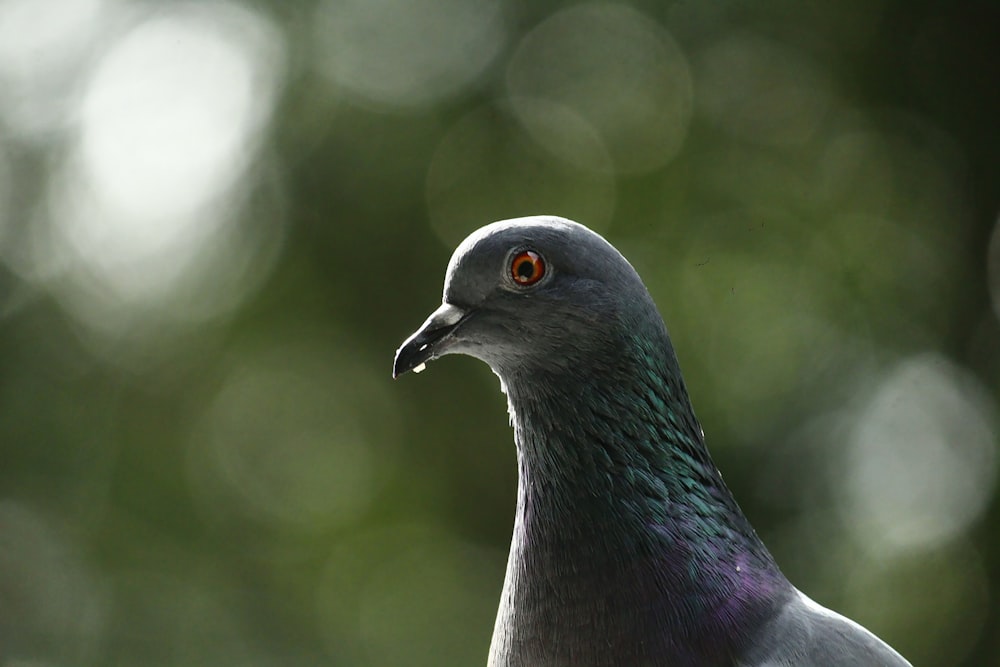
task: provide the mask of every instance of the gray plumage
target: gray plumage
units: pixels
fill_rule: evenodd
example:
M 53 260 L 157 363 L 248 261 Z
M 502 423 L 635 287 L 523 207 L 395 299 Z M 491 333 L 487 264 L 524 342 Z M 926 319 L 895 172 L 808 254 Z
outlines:
M 886 644 L 860 626 L 812 602 L 787 581 L 737 505 L 707 452 L 665 326 L 646 288 L 628 261 L 600 236 L 576 223 L 556 217 L 540 216 L 494 223 L 475 232 L 455 250 L 446 272 L 443 303 L 396 352 L 394 377 L 445 354 L 462 353 L 484 360 L 501 379 L 515 433 L 519 473 L 518 496 L 511 550 L 489 657 L 490 667 L 723 667 L 827 667 L 851 665 L 895 667 L 909 664 Z

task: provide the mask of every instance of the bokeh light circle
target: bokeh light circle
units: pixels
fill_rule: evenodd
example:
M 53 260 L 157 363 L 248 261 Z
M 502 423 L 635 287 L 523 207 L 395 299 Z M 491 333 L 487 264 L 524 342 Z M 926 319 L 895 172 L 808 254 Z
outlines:
M 478 226 L 494 220 L 537 214 L 553 213 L 579 220 L 598 230 L 606 227 L 614 210 L 616 189 L 611 161 L 599 137 L 584 120 L 569 110 L 545 101 L 518 101 L 522 119 L 527 114 L 537 121 L 534 127 L 561 125 L 551 140 L 573 158 L 572 162 L 560 158 L 534 141 L 511 111 L 511 105 L 499 103 L 479 108 L 456 122 L 445 134 L 435 151 L 428 169 L 426 184 L 427 201 L 432 227 L 447 246 L 453 247 Z
M 279 30 L 268 18 L 234 3 L 208 2 L 133 13 L 108 40 L 80 85 L 73 136 L 53 164 L 45 186 L 45 201 L 16 242 L 3 249 L 5 261 L 24 279 L 48 289 L 79 324 L 98 352 L 108 339 L 149 340 L 231 312 L 267 276 L 281 246 L 284 230 L 280 180 L 257 166 L 258 154 L 282 85 L 286 45 Z M 265 225 L 256 216 L 270 216 Z
M 380 109 L 405 110 L 428 106 L 473 84 L 499 53 L 506 40 L 502 0 L 326 0 L 318 4 L 314 20 L 313 42 L 319 71 L 358 103 Z
M 208 519 L 224 524 L 233 519 L 307 534 L 355 521 L 366 510 L 392 467 L 378 455 L 397 440 L 395 407 L 385 393 L 384 383 L 365 365 L 343 353 L 337 336 L 321 339 L 314 333 L 286 330 L 281 345 L 237 345 L 214 394 L 207 399 L 191 435 L 188 462 L 189 479 L 194 496 Z M 342 340 L 343 349 L 352 349 L 352 343 Z
M 987 393 L 971 375 L 938 356 L 927 354 L 902 361 L 881 380 L 870 398 L 855 418 L 854 426 L 843 454 L 844 467 L 832 466 L 830 472 L 841 496 L 840 506 L 849 525 L 875 554 L 931 548 L 959 537 L 984 511 L 995 487 L 997 472 L 997 415 Z
M 613 158 L 615 169 L 622 172 L 643 172 L 666 164 L 679 152 L 687 135 L 693 101 L 691 77 L 685 56 L 670 34 L 654 20 L 624 4 L 592 3 L 566 9 L 548 18 L 524 37 L 511 58 L 507 71 L 507 84 L 514 110 L 537 138 L 545 136 L 549 130 L 536 124 L 544 119 L 521 105 L 520 101 L 543 100 L 570 109 L 596 128 Z M 560 144 L 542 141 L 562 154 Z M 571 150 L 564 157 L 575 163 L 574 154 Z

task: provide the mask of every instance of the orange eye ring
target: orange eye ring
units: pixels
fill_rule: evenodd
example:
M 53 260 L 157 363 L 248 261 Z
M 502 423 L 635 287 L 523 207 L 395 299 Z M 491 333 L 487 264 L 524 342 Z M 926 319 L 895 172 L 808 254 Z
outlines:
M 510 267 L 511 277 L 516 284 L 523 287 L 529 286 L 538 282 L 545 274 L 545 263 L 541 256 L 534 251 L 527 250 L 517 253 L 512 259 Z

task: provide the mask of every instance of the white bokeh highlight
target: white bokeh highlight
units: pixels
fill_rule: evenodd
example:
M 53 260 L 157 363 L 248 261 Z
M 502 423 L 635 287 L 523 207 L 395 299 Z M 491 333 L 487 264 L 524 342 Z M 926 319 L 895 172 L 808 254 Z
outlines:
M 667 30 L 653 19 L 624 4 L 590 3 L 563 10 L 546 19 L 523 38 L 508 64 L 507 85 L 515 111 L 534 137 L 546 137 L 548 128 L 537 127 L 538 114 L 523 110 L 519 101 L 541 100 L 572 110 L 596 129 L 614 160 L 614 169 L 621 172 L 644 172 L 668 163 L 680 150 L 687 135 L 693 102 L 692 82 L 686 57 Z M 560 150 L 564 143 L 544 142 L 571 163 L 579 164 L 576 152 Z
M 429 106 L 472 85 L 497 56 L 506 42 L 502 0 L 326 0 L 318 5 L 313 24 L 313 40 L 317 66 L 322 75 L 343 90 L 353 101 L 372 108 L 388 110 L 412 110 Z
M 0 0 L 0 117 L 20 140 L 49 140 L 52 132 L 64 129 L 71 119 L 78 80 L 108 19 L 108 2 L 104 0 Z
M 838 489 L 842 493 L 840 505 L 848 526 L 859 533 L 865 546 L 878 555 L 931 548 L 960 536 L 982 514 L 993 493 L 997 469 L 997 422 L 994 408 L 985 390 L 971 375 L 939 356 L 923 355 L 902 361 L 881 380 L 870 399 L 854 417 L 854 427 L 843 452 L 844 469 L 830 468 Z
M 263 188 L 254 165 L 282 84 L 285 44 L 279 29 L 265 17 L 232 3 L 177 4 L 145 15 L 130 12 L 81 83 L 73 132 L 49 179 L 47 202 L 19 241 L 2 248 L 5 261 L 25 280 L 45 286 L 87 329 L 115 337 L 142 329 L 156 333 L 163 320 L 202 320 L 233 309 L 267 273 L 283 237 L 283 220 L 276 214 L 272 224 L 249 227 L 241 213 L 252 196 L 260 211 L 279 208 L 273 203 L 260 206 Z
M 105 230 L 83 230 L 84 236 L 107 231 L 115 237 L 109 252 L 138 256 L 163 246 L 186 233 L 182 226 L 166 222 L 191 215 L 227 191 L 246 168 L 251 139 L 269 110 L 259 103 L 268 100 L 273 81 L 260 80 L 261 68 L 266 67 L 261 46 L 221 29 L 220 17 L 192 12 L 158 16 L 136 27 L 109 50 L 94 72 L 81 106 L 78 157 L 89 185 L 99 192 L 104 206 L 121 225 Z

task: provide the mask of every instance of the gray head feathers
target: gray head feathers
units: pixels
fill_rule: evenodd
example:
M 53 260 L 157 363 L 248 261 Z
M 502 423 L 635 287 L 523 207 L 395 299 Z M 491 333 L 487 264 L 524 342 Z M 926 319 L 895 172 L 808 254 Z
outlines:
M 500 375 L 529 365 L 566 364 L 584 359 L 585 355 L 603 346 L 599 339 L 642 324 L 662 326 L 650 297 L 640 278 L 625 258 L 601 236 L 577 223 L 555 216 L 536 216 L 492 223 L 471 234 L 455 251 L 447 268 L 442 307 L 448 314 L 434 316 L 398 350 L 394 375 L 444 354 L 463 353 L 485 360 Z M 535 252 L 544 267 L 539 281 L 521 285 L 512 274 L 512 262 L 523 250 Z M 555 350 L 563 350 L 563 355 L 552 356 Z

